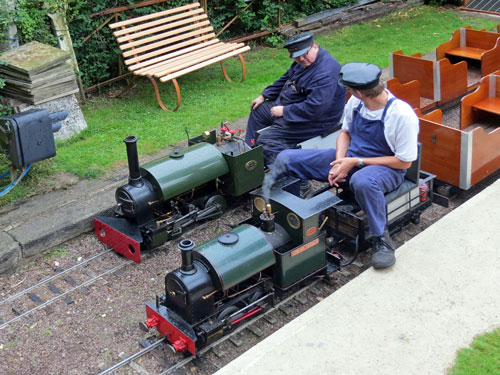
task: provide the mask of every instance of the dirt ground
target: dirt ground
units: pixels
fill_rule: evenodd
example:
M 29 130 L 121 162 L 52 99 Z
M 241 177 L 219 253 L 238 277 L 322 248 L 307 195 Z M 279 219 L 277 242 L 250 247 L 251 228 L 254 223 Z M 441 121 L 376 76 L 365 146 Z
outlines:
M 119 270 L 91 284 L 85 292 L 77 291 L 69 294 L 74 302 L 68 305 L 61 299 L 10 324 L 0 331 L 0 374 L 90 374 L 97 373 L 119 361 L 119 353 L 132 354 L 140 350 L 139 341 L 149 335 L 138 329 L 138 322 L 145 320 L 145 302 L 164 292 L 164 274 L 180 266 L 180 256 L 174 241 L 149 252 L 140 264 L 131 263 Z M 47 256 L 24 266 L 21 270 L 7 278 L 0 279 L 0 300 L 4 299 L 54 274 L 56 269 L 68 267 L 102 252 L 107 247 L 98 241 L 93 232 L 81 236 L 52 251 L 53 257 Z M 227 224 L 228 216 L 184 236 L 198 243 L 208 240 L 221 230 L 228 230 Z M 98 259 L 100 269 L 110 268 L 126 259 L 112 251 Z M 25 295 L 16 300 L 16 305 L 25 311 L 36 304 Z M 247 214 L 246 210 L 239 209 L 230 215 L 231 220 L 241 221 Z M 53 296 L 48 289 L 35 292 L 44 302 Z M 0 305 L 1 317 L 13 315 L 10 311 L 1 311 L 8 306 Z M 64 280 L 53 282 L 63 290 Z M 72 277 L 78 282 L 85 281 L 83 274 L 81 280 L 77 275 Z
M 61 299 L 0 329 L 0 373 L 8 375 L 21 374 L 90 374 L 97 373 L 120 361 L 120 354 L 128 356 L 142 349 L 138 342 L 153 335 L 142 331 L 138 327 L 138 323 L 145 320 L 144 302 L 154 299 L 156 294 L 162 294 L 164 290 L 164 277 L 166 272 L 180 266 L 180 257 L 174 241 L 148 253 L 140 264 L 130 263 L 119 270 L 98 280 L 83 291 L 76 291 L 70 294 L 73 303 L 67 304 Z M 106 247 L 98 241 L 93 233 L 88 233 L 66 243 L 35 262 L 31 262 L 9 277 L 0 279 L 0 300 L 4 299 L 52 275 L 60 268 L 66 268 L 104 251 Z M 467 199 L 498 178 L 498 173 L 467 192 L 463 192 L 452 199 L 450 207 L 446 208 L 434 204 L 425 211 L 418 225 L 411 224 L 393 238 L 398 247 L 407 241 Z M 199 243 L 214 237 L 218 233 L 229 229 L 228 223 L 241 221 L 249 215 L 249 207 L 243 207 L 184 236 Z M 101 269 L 106 269 L 126 260 L 113 252 L 100 256 L 95 273 Z M 25 310 L 36 305 L 26 295 L 16 300 L 16 305 Z M 9 304 L 0 305 L 0 311 L 3 321 L 7 320 L 6 316 L 12 315 Z M 47 289 L 35 292 L 44 302 L 54 296 Z M 240 351 L 236 348 L 226 356 L 227 360 L 237 355 Z M 152 368 L 162 369 L 162 362 L 157 359 Z M 212 373 L 217 367 L 205 365 L 207 374 Z M 116 373 L 135 373 L 129 368 Z M 83 277 L 76 276 L 74 281 L 84 281 Z M 281 326 L 279 321 L 274 328 Z M 58 281 L 54 283 L 61 286 Z

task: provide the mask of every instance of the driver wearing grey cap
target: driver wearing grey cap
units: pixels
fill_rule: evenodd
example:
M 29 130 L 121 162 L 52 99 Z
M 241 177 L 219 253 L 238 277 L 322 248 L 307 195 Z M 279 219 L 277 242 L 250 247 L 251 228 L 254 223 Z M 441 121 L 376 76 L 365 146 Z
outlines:
M 417 157 L 418 151 L 417 140 L 419 128 L 419 121 L 412 108 L 405 102 L 396 98 L 384 86 L 380 80 L 381 70 L 377 65 L 362 63 L 348 63 L 343 66 L 339 75 L 339 85 L 346 86 L 352 95 L 345 107 L 342 127 L 338 136 L 335 149 L 313 150 L 285 150 L 279 154 L 273 166 L 272 178 L 277 179 L 286 176 L 293 176 L 305 180 L 315 179 L 329 182 L 332 186 L 348 183 L 360 207 L 366 214 L 373 247 L 372 256 L 372 264 L 374 268 L 386 268 L 395 264 L 394 248 L 387 230 L 385 194 L 395 190 L 403 182 L 406 171 Z
M 318 135 L 322 135 L 331 132 L 339 124 L 345 103 L 346 89 L 338 85 L 340 65 L 327 51 L 314 42 L 312 33 L 303 33 L 291 38 L 284 46 L 288 51 L 290 56 L 294 61 L 284 75 L 267 88 L 255 99 L 251 103 L 251 111 L 246 132 L 246 143 L 253 146 L 262 145 L 264 149 L 264 157 L 266 164 L 271 164 L 280 151 L 290 148 L 295 148 L 297 144 Z M 255 132 L 268 127 L 257 137 Z

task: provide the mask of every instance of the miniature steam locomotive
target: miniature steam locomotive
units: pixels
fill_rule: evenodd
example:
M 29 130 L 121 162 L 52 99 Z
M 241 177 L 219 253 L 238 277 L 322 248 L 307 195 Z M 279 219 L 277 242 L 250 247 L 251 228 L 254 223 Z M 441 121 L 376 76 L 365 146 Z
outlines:
M 158 246 L 181 235 L 184 229 L 193 223 L 217 217 L 221 215 L 227 207 L 229 199 L 240 196 L 260 186 L 264 176 L 263 154 L 262 147 L 249 148 L 239 136 L 237 130 L 232 130 L 224 123 L 218 136 L 214 131 L 189 139 L 189 146 L 183 150 L 172 152 L 167 156 L 146 164 L 140 168 L 137 153 L 137 138 L 132 136 L 125 138 L 129 170 L 129 180 L 127 184 L 118 188 L 115 194 L 117 205 L 112 216 L 99 216 L 94 219 L 95 232 L 99 240 L 126 257 L 140 263 L 141 252 Z
M 354 260 L 359 249 L 366 247 L 368 238 L 366 220 L 349 191 L 324 191 L 307 200 L 299 198 L 286 190 L 296 179 L 286 178 L 275 183 L 270 191 L 269 197 L 265 197 L 262 188 L 252 192 L 252 217 L 230 231 L 196 247 L 189 239 L 180 240 L 179 247 L 182 253 L 182 266 L 165 276 L 165 294 L 146 304 L 147 321 L 140 325 L 147 330 L 154 327 L 169 341 L 174 350 L 199 355 L 201 349 L 223 336 L 244 321 L 261 313 L 273 306 L 276 297 L 293 286 L 310 280 L 313 276 L 320 277 L 328 275 Z M 410 221 L 417 222 L 421 213 L 431 202 L 431 197 L 416 184 L 408 180 L 403 188 L 386 197 L 389 229 L 393 232 Z M 338 250 L 341 243 L 352 245 L 354 256 L 347 262 Z M 431 184 L 434 176 L 418 171 L 427 185 Z

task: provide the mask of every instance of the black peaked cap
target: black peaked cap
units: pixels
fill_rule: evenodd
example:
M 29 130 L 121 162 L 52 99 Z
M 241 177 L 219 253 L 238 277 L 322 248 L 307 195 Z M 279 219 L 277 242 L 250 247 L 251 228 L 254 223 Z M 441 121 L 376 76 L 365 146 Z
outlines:
M 361 90 L 374 88 L 378 85 L 382 71 L 377 65 L 366 63 L 354 62 L 352 63 L 346 63 L 341 69 L 339 75 L 339 85 Z
M 312 46 L 314 42 L 313 39 L 314 34 L 310 32 L 306 32 L 308 33 L 303 33 L 296 35 L 292 37 L 285 43 L 284 48 L 287 48 L 290 54 L 290 58 L 295 58 L 299 57 L 307 52 L 308 52 L 310 46 Z

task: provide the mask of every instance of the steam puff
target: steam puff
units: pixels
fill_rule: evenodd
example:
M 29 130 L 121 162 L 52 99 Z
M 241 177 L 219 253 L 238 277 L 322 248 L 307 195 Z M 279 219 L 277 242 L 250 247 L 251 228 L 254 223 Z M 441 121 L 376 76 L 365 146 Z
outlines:
M 262 187 L 263 197 L 268 204 L 269 202 L 271 189 L 275 182 L 280 179 L 288 175 L 288 156 L 284 153 L 280 153 L 271 168 L 271 171 L 265 176 L 264 181 Z

